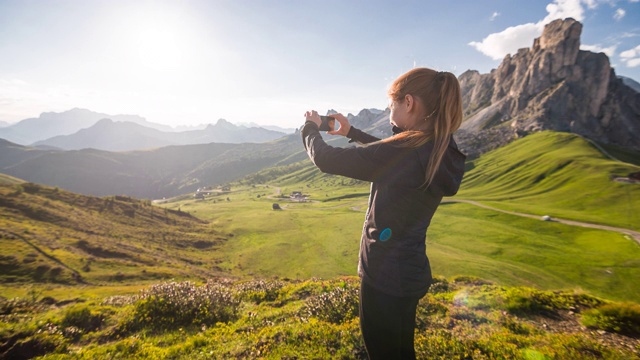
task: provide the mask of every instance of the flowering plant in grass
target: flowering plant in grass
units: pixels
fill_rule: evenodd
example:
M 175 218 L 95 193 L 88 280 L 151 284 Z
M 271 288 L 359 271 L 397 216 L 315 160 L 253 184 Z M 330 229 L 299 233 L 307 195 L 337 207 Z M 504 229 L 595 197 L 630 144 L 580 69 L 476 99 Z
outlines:
M 133 322 L 142 325 L 150 326 L 157 329 L 170 329 L 183 326 L 204 324 L 209 325 L 219 322 L 228 322 L 236 319 L 238 315 L 238 308 L 240 304 L 240 300 L 236 298 L 230 289 L 217 283 L 210 282 L 202 286 L 197 286 L 191 282 L 167 282 L 155 285 L 141 293 L 139 300 L 134 305 Z

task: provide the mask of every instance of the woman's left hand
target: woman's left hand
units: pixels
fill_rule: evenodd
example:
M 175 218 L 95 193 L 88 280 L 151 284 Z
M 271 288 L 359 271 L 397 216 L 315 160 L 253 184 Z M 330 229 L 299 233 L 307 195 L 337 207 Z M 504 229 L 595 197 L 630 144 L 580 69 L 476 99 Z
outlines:
M 315 123 L 318 127 L 321 125 L 321 121 L 320 116 L 315 110 L 313 110 L 305 112 L 305 115 L 306 121 L 311 121 Z

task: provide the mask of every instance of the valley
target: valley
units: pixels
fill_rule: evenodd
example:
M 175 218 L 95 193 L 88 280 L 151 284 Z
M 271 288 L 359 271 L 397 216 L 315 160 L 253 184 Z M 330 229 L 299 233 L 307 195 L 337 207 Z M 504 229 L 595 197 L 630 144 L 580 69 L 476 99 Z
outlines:
M 5 273 L 3 281 L 9 293 L 19 295 L 23 289 L 12 284 L 43 280 L 52 289 L 81 283 L 72 277 L 79 275 L 85 285 L 116 286 L 173 278 L 205 279 L 214 276 L 229 276 L 240 279 L 277 277 L 295 279 L 356 275 L 360 233 L 367 205 L 368 183 L 320 173 L 308 160 L 266 169 L 228 184 L 226 191 L 216 190 L 198 200 L 191 194 L 150 203 L 125 197 L 99 198 L 72 194 L 58 189 L 26 184 L 16 186 L 16 180 L 7 176 L 3 189 L 4 229 L 6 253 L 17 254 L 2 261 L 7 269 L 23 262 L 23 275 Z M 640 186 L 610 181 L 611 175 L 638 171 L 638 166 L 609 160 L 579 136 L 543 131 L 519 140 L 469 163 L 461 191 L 450 200 L 446 199 L 434 218 L 427 237 L 427 246 L 434 273 L 446 277 L 468 275 L 507 285 L 525 285 L 545 289 L 580 289 L 596 295 L 619 300 L 640 301 L 640 289 L 625 280 L 640 276 L 640 248 L 631 236 L 592 227 L 613 227 L 638 232 L 638 213 L 628 210 L 640 208 Z M 18 238 L 23 238 L 64 262 L 68 269 L 56 269 L 57 277 L 24 278 L 40 264 L 54 269 L 60 265 L 31 254 L 28 246 Z M 541 221 L 544 214 L 556 219 L 593 224 L 591 228 L 571 226 L 558 221 Z M 293 192 L 305 193 L 309 201 L 291 201 L 288 196 Z M 621 208 L 619 198 L 629 202 Z M 275 202 L 283 210 L 272 210 Z
M 302 356 L 361 358 L 363 349 L 356 318 L 358 242 L 367 205 L 368 183 L 320 173 L 308 160 L 267 168 L 237 180 L 196 199 L 192 193 L 152 202 L 123 196 L 92 197 L 25 182 L 9 176 L 0 177 L 1 233 L 0 283 L 2 319 L 0 355 L 60 353 L 60 358 L 102 358 L 112 356 L 143 358 L 172 357 L 271 357 Z M 633 325 L 640 293 L 633 279 L 640 277 L 640 246 L 630 237 L 617 232 L 573 226 L 554 221 L 542 221 L 542 215 L 635 230 L 635 213 L 618 209 L 619 199 L 627 199 L 631 208 L 638 208 L 639 185 L 613 182 L 610 177 L 639 170 L 637 165 L 612 161 L 579 136 L 544 131 L 521 139 L 470 162 L 461 192 L 441 205 L 427 233 L 427 250 L 436 279 L 428 295 L 421 300 L 416 343 L 418 354 L 441 354 L 443 358 L 459 357 L 470 351 L 502 357 L 522 358 L 551 351 L 571 357 L 597 353 L 599 358 L 614 359 L 637 355 L 640 346 Z M 219 294 L 234 294 L 229 322 L 216 324 L 206 320 L 182 320 L 181 325 L 168 325 L 185 311 L 198 311 L 199 301 L 176 298 L 179 288 L 202 289 L 212 285 Z M 609 305 L 624 326 L 616 330 L 594 318 Z M 156 290 L 159 301 L 188 301 L 174 310 L 143 296 Z M 290 200 L 295 191 L 307 196 L 308 201 Z M 138 317 L 153 309 L 151 321 Z M 492 351 L 482 344 L 501 345 Z

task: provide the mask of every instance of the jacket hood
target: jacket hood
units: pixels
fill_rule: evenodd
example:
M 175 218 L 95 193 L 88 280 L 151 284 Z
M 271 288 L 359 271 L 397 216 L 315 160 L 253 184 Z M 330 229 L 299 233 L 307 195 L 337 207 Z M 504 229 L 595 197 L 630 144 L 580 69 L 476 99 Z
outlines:
M 465 169 L 465 162 L 466 156 L 458 148 L 455 141 L 452 136 L 447 150 L 444 154 L 441 164 L 431 185 L 429 188 L 433 191 L 440 193 L 445 196 L 454 196 L 458 191 L 461 184 Z

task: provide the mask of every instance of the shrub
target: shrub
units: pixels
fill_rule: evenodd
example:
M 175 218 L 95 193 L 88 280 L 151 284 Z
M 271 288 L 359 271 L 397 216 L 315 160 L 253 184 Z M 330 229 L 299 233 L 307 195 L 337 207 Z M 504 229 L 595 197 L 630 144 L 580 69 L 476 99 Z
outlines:
M 640 336 L 640 305 L 632 303 L 613 303 L 611 304 L 606 304 L 595 309 L 588 310 L 583 313 L 582 320 L 583 325 L 592 328 L 600 329 L 636 337 Z
M 427 294 L 426 296 L 422 298 L 419 302 L 418 311 L 421 314 L 425 316 L 438 315 L 446 315 L 449 311 L 448 307 L 442 302 L 438 300 L 431 294 Z
M 284 285 L 283 281 L 274 280 L 272 281 L 256 280 L 235 284 L 234 289 L 240 293 L 241 299 L 254 302 L 258 304 L 264 301 L 273 301 L 277 299 L 280 291 Z
M 358 305 L 359 301 L 359 288 L 346 282 L 341 285 L 334 288 L 334 289 L 308 299 L 303 309 L 303 314 L 309 316 L 316 317 L 322 320 L 337 324 L 345 322 L 357 316 L 359 311 Z
M 155 285 L 141 293 L 140 298 L 134 305 L 134 310 L 132 322 L 139 325 L 147 325 L 157 329 L 171 329 L 181 326 L 207 324 L 207 325 L 234 320 L 238 317 L 238 309 L 240 302 L 227 287 L 211 282 L 199 287 L 191 282 L 170 282 Z
M 543 291 L 527 288 L 511 288 L 506 291 L 503 299 L 505 308 L 509 313 L 517 315 L 541 315 L 552 316 L 556 314 L 556 310 L 568 308 L 570 302 L 568 298 L 547 291 Z
M 493 282 L 486 280 L 473 276 L 468 276 L 458 275 L 460 276 L 455 276 L 452 280 L 452 282 L 456 284 L 469 285 L 477 286 L 488 285 L 493 285 Z
M 0 315 L 8 315 L 14 313 L 24 313 L 33 311 L 33 303 L 27 299 L 23 298 L 17 298 L 7 299 L 0 296 Z
M 87 332 L 96 330 L 100 327 L 104 319 L 102 315 L 96 312 L 92 312 L 86 305 L 82 305 L 69 308 L 65 313 L 60 324 L 65 328 L 74 327 Z
M 429 292 L 433 294 L 444 293 L 451 291 L 449 284 L 449 283 L 446 278 L 438 276 L 434 276 L 432 280 L 431 284 L 429 288 Z

